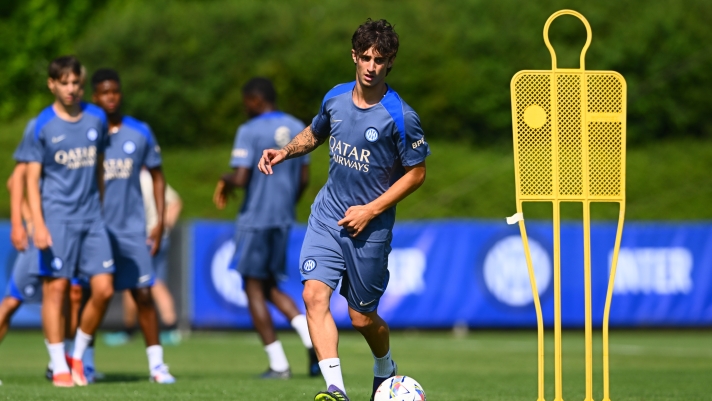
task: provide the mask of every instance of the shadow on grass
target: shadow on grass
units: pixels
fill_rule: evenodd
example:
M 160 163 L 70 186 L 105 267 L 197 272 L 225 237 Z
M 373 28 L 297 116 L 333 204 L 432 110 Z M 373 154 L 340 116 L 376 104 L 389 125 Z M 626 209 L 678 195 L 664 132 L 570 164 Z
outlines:
M 107 373 L 103 379 L 96 381 L 96 384 L 110 383 L 133 382 L 144 381 L 148 382 L 148 378 L 146 375 L 142 375 L 127 373 Z

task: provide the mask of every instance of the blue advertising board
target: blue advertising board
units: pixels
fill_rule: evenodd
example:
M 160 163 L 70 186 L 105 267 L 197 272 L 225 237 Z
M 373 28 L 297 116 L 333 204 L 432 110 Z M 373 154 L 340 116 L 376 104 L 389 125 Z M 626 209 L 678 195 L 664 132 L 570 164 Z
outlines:
M 498 221 L 452 221 L 401 222 L 396 224 L 389 261 L 390 278 L 389 287 L 379 305 L 379 311 L 393 328 L 445 328 L 465 324 L 471 327 L 535 327 L 536 319 L 527 271 L 518 229 Z M 625 226 L 614 289 L 611 316 L 611 327 L 712 326 L 712 223 L 676 223 L 632 222 Z M 251 328 L 251 323 L 241 277 L 232 267 L 234 223 L 218 221 L 197 221 L 185 225 L 190 237 L 190 258 L 184 261 L 188 270 L 191 325 L 196 328 Z M 583 231 L 580 223 L 566 222 L 562 224 L 562 321 L 565 327 L 581 328 L 584 322 Z M 552 231 L 550 223 L 528 221 L 527 225 L 536 277 L 546 324 L 553 325 L 553 296 Z M 592 227 L 592 292 L 594 326 L 601 325 L 616 226 L 614 223 L 594 223 Z M 287 257 L 288 278 L 280 287 L 301 305 L 301 284 L 298 266 L 300 247 L 307 227 L 297 226 L 291 231 Z M 4 293 L 16 253 L 9 241 L 0 241 L 0 288 Z M 22 305 L 12 321 L 14 327 L 40 327 L 39 304 Z M 332 312 L 339 327 L 350 327 L 346 301 L 336 293 L 332 299 Z M 289 327 L 288 322 L 273 309 L 273 319 L 279 328 Z M 0 237 L 9 238 L 9 224 L 0 225 Z
M 536 318 L 520 235 L 517 226 L 509 226 L 503 221 L 430 221 L 397 223 L 393 234 L 392 251 L 389 257 L 390 283 L 378 309 L 392 328 L 446 328 L 458 324 L 466 324 L 471 327 L 536 327 Z M 613 327 L 670 326 L 712 326 L 712 224 L 628 223 L 624 229 L 610 322 Z M 241 277 L 232 267 L 234 223 L 196 221 L 190 228 L 192 239 L 192 326 L 198 328 L 250 328 L 251 324 Z M 565 327 L 583 327 L 584 321 L 583 229 L 580 223 L 567 222 L 562 224 L 562 322 Z M 531 251 L 546 324 L 553 325 L 553 295 L 552 230 L 550 222 L 527 222 Z M 592 284 L 594 325 L 601 326 L 616 227 L 614 223 L 594 223 L 592 227 Z M 300 247 L 307 228 L 298 225 L 291 232 L 287 261 L 288 279 L 280 286 L 300 304 L 302 287 L 298 268 Z M 339 294 L 332 296 L 332 313 L 339 327 L 350 327 L 346 302 Z M 288 327 L 288 323 L 273 309 L 274 322 L 280 327 Z

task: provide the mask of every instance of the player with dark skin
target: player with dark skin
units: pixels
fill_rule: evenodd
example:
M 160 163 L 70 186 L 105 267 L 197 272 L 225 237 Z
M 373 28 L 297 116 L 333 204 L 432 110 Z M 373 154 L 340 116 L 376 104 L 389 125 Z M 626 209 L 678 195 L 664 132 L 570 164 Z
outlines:
M 120 111 L 122 96 L 120 83 L 112 80 L 105 80 L 95 86 L 92 101 L 104 110 L 107 115 L 110 133 L 117 133 L 122 124 L 123 116 Z M 130 289 L 131 293 L 137 305 L 139 323 L 144 335 L 146 346 L 159 345 L 159 329 L 157 313 L 150 287 Z M 165 180 L 162 170 L 159 168 L 149 169 L 152 177 L 159 221 L 148 237 L 147 242 L 151 247 L 150 252 L 152 256 L 158 252 L 163 234 L 163 228 Z
M 245 284 L 244 288 L 249 302 L 249 308 L 254 325 L 264 344 L 274 343 L 277 339 L 267 303 L 269 301 L 290 321 L 300 313 L 292 298 L 281 291 L 272 280 L 268 281 L 253 278 L 245 277 Z M 241 167 L 237 167 L 232 172 L 224 174 L 219 181 L 215 190 L 213 200 L 218 209 L 224 209 L 230 196 L 233 196 L 235 188 L 246 188 L 252 173 L 252 169 Z M 256 93 L 243 94 L 243 105 L 248 117 L 252 118 L 268 112 L 276 111 L 275 105 Z M 309 165 L 302 165 L 298 198 L 298 200 L 309 183 Z

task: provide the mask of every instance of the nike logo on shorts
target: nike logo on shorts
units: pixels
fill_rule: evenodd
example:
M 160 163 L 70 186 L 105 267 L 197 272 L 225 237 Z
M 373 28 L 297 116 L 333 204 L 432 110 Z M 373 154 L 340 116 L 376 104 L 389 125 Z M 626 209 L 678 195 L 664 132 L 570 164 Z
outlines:
M 344 121 L 342 120 L 336 120 L 332 118 L 331 121 L 333 123 L 338 123 Z
M 363 306 L 367 306 L 371 304 L 376 301 L 375 299 L 370 301 L 366 303 L 365 304 L 362 300 L 360 303 L 360 306 L 365 307 Z
M 151 277 L 150 275 L 145 275 L 140 277 L 139 278 L 139 283 L 143 283 L 149 281 Z
M 53 136 L 51 140 L 53 144 L 54 144 L 58 143 L 62 141 L 66 138 L 66 135 L 59 135 L 61 136 L 54 137 Z
M 112 266 L 113 266 L 114 262 L 113 259 L 110 259 L 110 260 L 102 262 L 104 268 L 108 268 Z

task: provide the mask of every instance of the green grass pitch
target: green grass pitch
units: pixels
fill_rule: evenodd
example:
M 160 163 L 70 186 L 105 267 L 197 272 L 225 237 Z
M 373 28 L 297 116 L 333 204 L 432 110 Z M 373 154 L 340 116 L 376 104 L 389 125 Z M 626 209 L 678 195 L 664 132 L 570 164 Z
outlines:
M 279 333 L 293 368 L 294 378 L 288 381 L 266 382 L 254 378 L 267 367 L 266 358 L 255 334 L 246 332 L 195 332 L 179 346 L 165 348 L 165 358 L 177 380 L 178 384 L 162 386 L 148 383 L 145 352 L 139 338 L 122 347 L 109 348 L 100 343 L 97 347 L 97 368 L 106 374 L 106 380 L 85 388 L 55 389 L 42 377 L 47 358 L 41 334 L 35 331 L 12 331 L 0 346 L 0 400 L 310 400 L 324 385 L 322 378 L 309 378 L 306 374 L 306 354 L 296 336 L 287 332 Z M 536 401 L 536 331 L 473 331 L 459 339 L 449 332 L 394 332 L 392 339 L 392 349 L 402 374 L 411 375 L 423 385 L 429 401 L 516 400 Z M 708 331 L 615 331 L 611 333 L 611 399 L 615 401 L 706 400 L 712 396 L 712 332 Z M 370 353 L 364 341 L 355 332 L 342 333 L 340 349 L 347 391 L 353 401 L 365 401 L 369 397 L 372 363 Z M 583 334 L 579 331 L 565 331 L 563 336 L 564 400 L 584 399 L 584 373 Z M 594 400 L 602 399 L 600 336 L 594 336 Z M 549 335 L 546 342 L 547 370 L 546 400 L 553 400 L 553 339 Z

